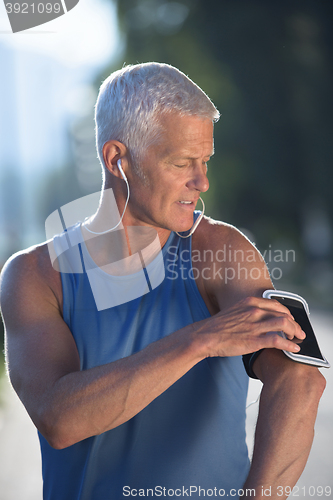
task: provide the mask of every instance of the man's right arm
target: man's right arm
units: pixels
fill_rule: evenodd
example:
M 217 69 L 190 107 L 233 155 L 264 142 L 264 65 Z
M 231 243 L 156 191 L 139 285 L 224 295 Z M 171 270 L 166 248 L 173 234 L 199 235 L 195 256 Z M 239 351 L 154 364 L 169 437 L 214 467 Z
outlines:
M 168 337 L 129 357 L 84 371 L 80 371 L 80 360 L 74 339 L 62 316 L 58 301 L 46 278 L 50 272 L 41 263 L 39 252 L 34 250 L 29 254 L 20 254 L 6 264 L 1 278 L 1 304 L 6 333 L 6 354 L 9 373 L 12 384 L 36 426 L 54 448 L 66 447 L 87 437 L 98 434 L 117 426 L 131 418 L 171 385 L 200 360 L 198 356 L 190 346 L 191 326 L 178 333 L 177 338 Z
M 181 329 L 130 356 L 104 365 L 81 371 L 79 357 L 75 342 L 69 328 L 63 320 L 58 299 L 49 281 L 50 270 L 45 263 L 48 259 L 40 258 L 40 248 L 29 253 L 20 254 L 9 261 L 3 270 L 1 282 L 1 303 L 6 331 L 6 351 L 10 380 L 36 426 L 53 447 L 61 449 L 88 437 L 99 434 L 118 426 L 130 419 L 179 379 L 196 364 L 207 356 L 232 356 L 254 351 L 264 347 L 276 347 L 280 349 L 294 349 L 294 344 L 276 335 L 264 335 L 268 332 L 284 329 L 290 336 L 301 336 L 301 330 L 278 302 L 255 298 L 243 301 L 226 311 Z

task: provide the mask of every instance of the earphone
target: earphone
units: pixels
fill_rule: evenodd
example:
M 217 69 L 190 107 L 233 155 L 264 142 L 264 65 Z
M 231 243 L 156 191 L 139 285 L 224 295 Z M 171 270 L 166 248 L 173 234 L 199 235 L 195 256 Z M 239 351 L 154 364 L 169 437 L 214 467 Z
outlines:
M 90 233 L 98 235 L 105 234 L 114 230 L 120 225 L 124 216 L 128 203 L 130 195 L 130 190 L 127 178 L 122 168 L 120 159 L 118 159 L 117 162 L 117 166 L 126 184 L 127 188 L 127 198 L 126 200 L 124 209 L 120 219 L 118 223 L 113 227 L 105 231 L 100 232 L 96 232 L 91 230 L 86 227 L 84 228 Z
M 117 161 L 117 165 L 120 172 L 125 182 L 128 183 L 127 178 L 122 168 L 121 163 L 121 159 L 118 159 Z

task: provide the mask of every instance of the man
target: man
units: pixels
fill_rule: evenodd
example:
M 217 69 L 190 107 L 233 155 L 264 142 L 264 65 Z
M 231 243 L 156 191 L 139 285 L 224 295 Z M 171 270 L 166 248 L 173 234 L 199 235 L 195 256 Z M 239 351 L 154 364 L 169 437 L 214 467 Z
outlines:
M 7 362 L 12 383 L 39 432 L 43 463 L 44 493 L 45 499 L 118 499 L 128 496 L 255 496 L 262 499 L 269 488 L 272 498 L 285 498 L 305 467 L 311 445 L 318 403 L 326 382 L 316 368 L 292 362 L 280 350 L 298 351 L 293 338 L 303 339 L 305 335 L 286 308 L 277 302 L 261 298 L 263 290 L 273 288 L 262 257 L 236 228 L 202 217 L 194 210 L 202 192 L 208 191 L 207 164 L 213 152 L 213 124 L 220 115 L 205 93 L 177 69 L 164 64 L 150 63 L 126 67 L 112 74 L 102 85 L 96 107 L 97 146 L 103 169 L 103 188 L 101 202 L 95 216 L 76 224 L 50 242 L 17 254 L 6 265 L 2 275 L 1 304 L 6 327 Z M 245 407 L 247 379 L 240 356 L 262 350 L 248 369 L 263 381 L 253 458 L 250 467 L 245 442 Z M 129 295 L 141 270 L 149 287 L 126 301 L 121 287 L 126 284 Z M 157 286 L 148 283 L 163 255 L 164 275 Z M 287 340 L 275 332 L 284 330 Z M 112 205 L 113 195 L 120 213 Z

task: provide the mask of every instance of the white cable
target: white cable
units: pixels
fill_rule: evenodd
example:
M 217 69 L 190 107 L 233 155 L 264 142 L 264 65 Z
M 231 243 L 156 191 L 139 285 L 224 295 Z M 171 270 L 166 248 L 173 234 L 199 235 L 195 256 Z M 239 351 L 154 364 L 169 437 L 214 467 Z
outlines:
M 130 190 L 126 175 L 123 171 L 121 166 L 121 162 L 120 158 L 117 162 L 117 165 L 122 176 L 124 181 L 126 182 L 127 190 L 127 197 L 124 209 L 121 217 L 118 223 L 114 227 L 102 232 L 96 232 L 89 229 L 85 226 L 85 229 L 90 233 L 98 235 L 105 234 L 114 230 L 120 225 L 124 216 L 126 210 L 130 195 Z M 183 238 L 187 238 L 191 236 L 194 232 L 203 218 L 205 210 L 205 206 L 204 202 L 200 196 L 199 198 L 202 203 L 203 209 L 202 207 L 202 212 L 192 227 L 188 235 L 184 236 L 177 232 L 176 233 L 179 237 Z M 87 216 L 83 224 L 89 219 Z
M 96 235 L 100 235 L 105 234 L 114 230 L 120 225 L 124 216 L 126 210 L 130 195 L 130 190 L 128 182 L 126 176 L 123 176 L 124 181 L 126 182 L 127 190 L 127 197 L 124 209 L 121 217 L 118 223 L 113 227 L 112 228 L 105 231 L 100 232 L 96 232 L 89 229 L 85 226 L 85 229 L 89 232 Z M 86 218 L 84 222 L 85 223 L 88 218 Z
M 203 206 L 202 211 L 202 212 L 192 227 L 189 234 L 184 236 L 177 232 L 176 233 L 179 237 L 183 238 L 187 238 L 191 236 L 194 232 L 201 221 L 204 215 L 205 210 L 205 206 L 204 202 L 200 196 L 199 198 L 201 201 Z
M 261 390 L 256 400 L 254 401 L 253 401 L 246 406 L 246 410 L 247 409 L 251 406 L 257 403 L 260 397 L 261 393 Z

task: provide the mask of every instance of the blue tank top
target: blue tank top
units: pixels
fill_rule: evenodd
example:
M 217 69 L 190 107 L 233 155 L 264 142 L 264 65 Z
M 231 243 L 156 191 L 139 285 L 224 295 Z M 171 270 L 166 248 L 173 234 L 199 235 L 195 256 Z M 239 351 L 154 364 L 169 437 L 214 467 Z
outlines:
M 205 358 L 138 414 L 127 422 L 100 435 L 88 438 L 63 450 L 54 450 L 40 434 L 44 488 L 44 500 L 118 500 L 136 495 L 158 497 L 170 496 L 202 498 L 204 489 L 208 497 L 216 487 L 217 494 L 222 488 L 230 497 L 229 490 L 242 488 L 250 467 L 245 439 L 245 410 L 248 379 L 240 357 Z M 173 231 L 162 250 L 165 277 L 157 287 L 148 286 L 148 290 L 141 296 L 112 307 L 97 309 L 88 271 L 92 262 L 81 236 L 80 223 L 53 240 L 59 254 L 68 247 L 68 238 L 79 241 L 75 251 L 79 253 L 82 269 L 74 269 L 67 251 L 66 272 L 61 273 L 63 292 L 63 316 L 73 335 L 79 353 L 82 370 L 105 364 L 137 352 L 149 344 L 189 324 L 211 316 L 194 281 L 191 260 L 191 237 L 183 240 Z M 99 280 L 103 281 L 105 288 L 117 286 L 119 279 L 95 267 Z M 154 268 L 157 257 L 148 267 Z

